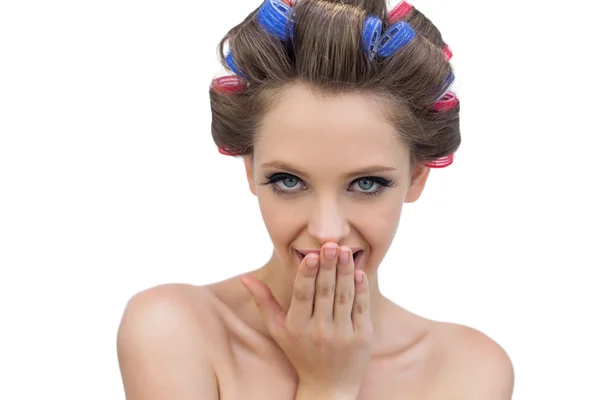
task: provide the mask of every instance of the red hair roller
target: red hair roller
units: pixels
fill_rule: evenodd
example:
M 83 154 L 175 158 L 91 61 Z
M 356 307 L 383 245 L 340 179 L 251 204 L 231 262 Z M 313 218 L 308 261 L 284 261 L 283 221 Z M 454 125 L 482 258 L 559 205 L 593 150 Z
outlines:
M 246 86 L 245 82 L 240 77 L 236 76 L 223 76 L 212 80 L 211 89 L 222 92 L 230 92 L 237 93 L 241 92 L 245 90 Z
M 403 19 L 413 10 L 413 6 L 409 3 L 403 0 L 402 2 L 392 9 L 392 10 L 388 15 L 388 24 L 392 24 L 399 21 Z
M 455 93 L 449 90 L 441 99 L 433 104 L 432 108 L 437 111 L 446 111 L 451 109 L 457 106 L 459 102 L 457 97 Z
M 219 153 L 220 153 L 227 156 L 236 156 L 241 154 L 242 153 L 237 153 L 233 151 L 229 150 L 219 147 L 218 148 Z
M 448 166 L 452 164 L 454 158 L 454 154 L 450 154 L 450 155 L 442 157 L 430 162 L 425 163 L 425 165 L 431 168 L 443 168 Z
M 443 46 L 442 50 L 446 59 L 446 61 L 448 61 L 452 58 L 453 54 L 451 50 L 448 45 L 444 43 L 444 48 Z

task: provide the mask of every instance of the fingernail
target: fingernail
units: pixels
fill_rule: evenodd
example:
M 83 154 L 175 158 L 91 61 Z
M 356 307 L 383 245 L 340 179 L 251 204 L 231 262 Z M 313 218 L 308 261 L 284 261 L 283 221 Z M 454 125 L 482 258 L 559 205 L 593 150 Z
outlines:
M 314 268 L 317 264 L 318 261 L 316 257 L 309 257 L 307 260 L 307 266 L 311 268 Z
M 241 277 L 240 280 L 242 283 L 250 293 L 252 295 L 254 295 L 255 294 L 251 283 L 250 282 L 246 277 Z
M 356 271 L 355 275 L 355 279 L 357 283 L 362 283 L 364 278 L 363 273 L 358 271 Z
M 348 250 L 340 250 L 340 254 L 339 259 L 342 264 L 346 264 L 349 262 L 349 258 L 350 256 Z
M 240 279 L 240 280 L 244 285 L 245 286 L 247 287 L 249 284 L 248 279 L 244 276 L 243 275 Z
M 335 248 L 327 247 L 324 252 L 327 259 L 331 260 L 335 258 L 337 252 L 337 248 Z

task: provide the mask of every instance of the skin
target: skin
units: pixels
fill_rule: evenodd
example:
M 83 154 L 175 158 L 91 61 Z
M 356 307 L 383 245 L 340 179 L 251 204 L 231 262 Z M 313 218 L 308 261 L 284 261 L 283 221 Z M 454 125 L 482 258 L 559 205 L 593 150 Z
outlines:
M 510 400 L 515 375 L 506 351 L 484 334 L 467 326 L 433 321 L 414 314 L 393 303 L 379 291 L 377 269 L 388 250 L 398 226 L 403 204 L 419 200 L 430 170 L 422 165 L 410 171 L 408 153 L 393 126 L 384 118 L 379 104 L 364 95 L 349 94 L 333 97 L 320 97 L 298 83 L 265 115 L 252 155 L 243 159 L 249 188 L 257 198 L 262 216 L 274 247 L 271 259 L 265 265 L 246 274 L 205 286 L 163 285 L 139 293 L 129 302 L 119 329 L 118 342 L 119 361 L 128 400 L 169 398 L 258 399 L 270 398 L 293 399 L 385 399 L 471 399 Z M 334 322 L 336 296 L 318 296 L 329 285 L 351 294 L 351 304 L 361 297 L 368 313 L 361 332 L 368 332 L 368 352 L 361 351 L 365 334 L 346 342 L 345 360 L 336 365 L 364 366 L 350 369 L 352 380 L 337 380 L 333 365 L 315 369 L 333 357 L 317 358 L 328 350 L 318 346 L 312 319 Z M 356 268 L 367 276 L 364 284 L 352 287 L 354 265 L 325 262 L 322 250 L 330 246 L 338 249 L 357 248 L 364 250 Z M 349 389 L 348 382 L 359 383 L 343 393 L 322 393 L 318 383 L 308 387 L 301 382 L 328 379 Z M 298 257 L 294 249 L 315 250 L 319 255 L 320 265 L 310 271 Z M 328 326 L 351 326 L 358 321 L 350 307 L 346 306 L 337 321 Z M 312 318 L 306 301 L 294 305 L 298 292 L 313 293 L 308 302 L 316 304 Z M 386 171 L 347 175 L 371 165 L 385 166 Z M 382 187 L 370 177 L 378 177 L 394 182 L 390 187 Z M 300 172 L 267 164 L 280 160 Z M 277 173 L 285 179 L 267 185 L 267 177 Z M 378 197 L 361 194 L 382 189 Z M 276 195 L 273 186 L 291 194 Z M 287 321 L 286 335 L 280 334 Z
M 383 116 L 376 103 L 358 95 L 346 95 L 342 98 L 318 98 L 302 85 L 292 87 L 288 96 L 264 117 L 263 126 L 253 156 L 245 159 L 245 168 L 250 190 L 257 198 L 264 222 L 274 246 L 273 254 L 269 262 L 259 270 L 250 274 L 266 284 L 285 312 L 289 309 L 293 284 L 299 263 L 293 249 L 318 249 L 328 242 L 364 249 L 359 266 L 368 276 L 372 320 L 376 333 L 380 330 L 388 302 L 378 288 L 377 270 L 391 244 L 398 226 L 403 204 L 416 201 L 423 191 L 430 169 L 422 166 L 410 174 L 408 152 L 400 141 L 394 128 Z M 275 186 L 290 193 L 282 196 L 273 193 L 271 186 L 261 185 L 270 174 L 283 172 L 291 174 L 287 181 L 280 181 Z M 394 187 L 383 187 L 380 196 L 366 196 L 365 193 L 373 192 L 382 186 L 372 181 L 357 182 L 369 176 L 381 177 L 394 182 Z M 349 179 L 345 175 L 370 166 L 382 166 L 392 170 L 355 175 Z M 297 174 L 283 168 L 262 166 L 274 161 L 282 161 L 305 173 Z M 263 326 L 257 325 L 258 330 L 267 333 Z

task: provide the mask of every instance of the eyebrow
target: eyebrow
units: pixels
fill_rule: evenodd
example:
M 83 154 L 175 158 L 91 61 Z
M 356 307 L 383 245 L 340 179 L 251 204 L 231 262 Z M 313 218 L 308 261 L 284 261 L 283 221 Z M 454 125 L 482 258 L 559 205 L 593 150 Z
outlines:
M 397 169 L 392 167 L 387 166 L 375 165 L 371 165 L 349 173 L 344 176 L 347 178 L 349 178 L 357 176 L 366 175 L 379 172 L 394 171 Z M 276 168 L 288 171 L 295 174 L 304 176 L 309 177 L 309 175 L 301 170 L 290 165 L 282 161 L 274 161 L 262 164 L 262 168 Z

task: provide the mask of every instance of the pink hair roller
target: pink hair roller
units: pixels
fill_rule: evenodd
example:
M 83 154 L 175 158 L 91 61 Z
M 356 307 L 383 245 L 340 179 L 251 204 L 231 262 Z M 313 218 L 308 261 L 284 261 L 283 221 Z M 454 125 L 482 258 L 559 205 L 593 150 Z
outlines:
M 455 93 L 449 90 L 441 99 L 433 104 L 432 108 L 437 111 L 446 111 L 451 109 L 457 106 L 459 102 L 457 97 Z
M 388 15 L 388 24 L 392 24 L 399 21 L 403 19 L 413 10 L 413 6 L 409 3 L 405 1 L 402 2 L 395 6 L 392 10 Z
M 216 91 L 222 92 L 233 93 L 238 93 L 243 92 L 246 88 L 246 84 L 243 79 L 237 76 L 225 76 L 213 79 L 210 88 Z
M 437 159 L 433 161 L 425 163 L 426 166 L 432 168 L 443 168 L 448 166 L 452 164 L 454 158 L 454 154 L 451 154 Z
M 446 61 L 448 61 L 452 58 L 453 54 L 451 50 L 447 44 L 445 43 L 444 42 L 444 46 L 442 49 L 444 55 L 446 59 Z

